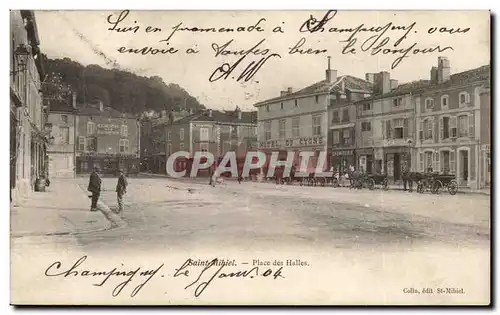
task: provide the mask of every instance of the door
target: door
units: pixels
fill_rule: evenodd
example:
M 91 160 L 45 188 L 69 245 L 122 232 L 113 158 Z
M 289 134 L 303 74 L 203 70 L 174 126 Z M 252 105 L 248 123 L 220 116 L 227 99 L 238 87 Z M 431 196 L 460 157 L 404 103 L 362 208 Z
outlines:
M 372 155 L 368 155 L 366 158 L 366 173 L 371 174 L 372 174 L 372 167 L 373 161 L 373 157 Z
M 469 152 L 465 150 L 461 150 L 459 154 L 460 158 L 459 175 L 459 185 L 466 186 L 467 186 L 468 182 L 468 176 L 469 176 L 468 172 L 469 158 L 468 154 Z
M 401 172 L 401 163 L 400 154 L 394 154 L 394 180 L 400 180 Z

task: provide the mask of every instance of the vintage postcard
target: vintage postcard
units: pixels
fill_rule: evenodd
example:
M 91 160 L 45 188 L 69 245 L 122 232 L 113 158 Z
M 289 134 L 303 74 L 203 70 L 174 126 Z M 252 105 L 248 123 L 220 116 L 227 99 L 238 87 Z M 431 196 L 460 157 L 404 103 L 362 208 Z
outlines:
M 11 304 L 108 305 L 490 305 L 491 258 L 491 124 L 490 11 L 137 11 L 127 9 L 112 11 L 70 11 L 10 10 L 10 174 Z

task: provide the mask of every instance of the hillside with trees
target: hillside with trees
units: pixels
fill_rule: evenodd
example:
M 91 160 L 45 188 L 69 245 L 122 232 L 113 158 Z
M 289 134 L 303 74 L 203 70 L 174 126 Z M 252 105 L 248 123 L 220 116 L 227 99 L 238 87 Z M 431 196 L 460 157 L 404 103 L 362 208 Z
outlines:
M 152 110 L 157 112 L 179 108 L 200 109 L 205 107 L 180 86 L 174 83 L 167 84 L 158 76 L 147 77 L 116 69 L 106 69 L 96 65 L 84 66 L 68 58 L 60 59 L 50 59 L 44 56 L 46 73 L 48 74 L 44 86 L 44 94 L 50 99 L 52 104 L 71 99 L 71 91 L 77 92 L 77 103 L 90 103 L 100 99 L 104 105 L 126 113 L 136 114 Z M 52 96 L 57 95 L 58 100 Z

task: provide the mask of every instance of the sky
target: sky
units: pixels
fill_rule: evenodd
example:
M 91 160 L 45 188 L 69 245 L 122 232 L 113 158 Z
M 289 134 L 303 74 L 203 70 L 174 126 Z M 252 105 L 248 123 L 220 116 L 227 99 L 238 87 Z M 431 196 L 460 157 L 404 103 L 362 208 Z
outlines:
M 245 110 L 252 110 L 255 103 L 278 96 L 281 91 L 291 87 L 295 91 L 324 79 L 327 66 L 327 56 L 331 56 L 331 67 L 337 70 L 339 75 L 349 74 L 363 79 L 366 73 L 389 71 L 392 78 L 402 83 L 422 79 L 429 79 L 431 66 L 436 66 L 438 56 L 447 57 L 450 61 L 452 74 L 478 67 L 490 63 L 490 16 L 488 11 L 340 11 L 324 24 L 325 32 L 300 32 L 301 25 L 312 16 L 320 21 L 328 11 L 131 11 L 126 15 L 119 11 L 36 11 L 41 50 L 51 58 L 67 57 L 84 65 L 97 64 L 106 68 L 114 67 L 144 76 L 161 76 L 165 82 L 179 84 L 208 108 L 230 110 L 238 106 Z M 141 55 L 120 52 L 131 48 L 140 49 L 144 47 L 163 49 L 174 48 L 179 51 L 174 54 Z M 235 63 L 243 56 L 216 54 L 217 50 L 222 51 L 224 44 L 232 40 L 224 50 L 235 52 L 248 50 L 264 39 L 259 47 L 261 55 L 248 54 L 240 63 Z M 193 32 L 178 30 L 169 38 L 175 27 L 181 23 L 180 28 L 245 28 L 245 32 Z M 211 82 L 209 78 L 224 62 L 235 67 L 227 78 Z M 247 66 L 268 58 L 248 82 L 237 80 Z M 373 32 L 361 31 L 353 35 L 351 48 L 343 51 L 352 32 L 337 32 L 341 29 L 355 29 L 362 24 Z M 290 49 L 303 38 L 302 50 L 327 50 L 323 53 L 313 54 L 290 53 Z M 407 56 L 392 70 L 393 62 L 401 56 L 403 51 L 412 47 Z M 117 29 L 138 27 L 138 31 L 118 32 Z M 387 36 L 386 44 L 375 55 L 373 49 L 384 42 Z M 438 47 L 445 50 L 421 53 L 425 49 Z M 190 47 L 200 52 L 194 54 L 185 53 Z M 148 27 L 162 29 L 155 32 L 145 32 Z M 408 35 L 395 47 L 396 43 L 404 34 Z M 248 30 L 263 18 L 261 22 L 252 31 Z M 451 29 L 462 31 L 450 34 Z M 122 20 L 115 25 L 121 13 Z M 338 31 L 327 32 L 335 27 Z M 396 54 L 389 50 L 400 50 Z M 399 30 L 390 26 L 400 26 Z

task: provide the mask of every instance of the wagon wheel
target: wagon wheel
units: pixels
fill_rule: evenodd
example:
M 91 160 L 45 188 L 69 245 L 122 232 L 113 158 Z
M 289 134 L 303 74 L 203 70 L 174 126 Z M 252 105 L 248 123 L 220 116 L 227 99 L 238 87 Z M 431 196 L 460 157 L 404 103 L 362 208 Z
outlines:
M 439 180 L 435 180 L 431 188 L 432 193 L 436 194 L 440 194 L 442 189 L 443 189 L 443 183 Z
M 455 195 L 457 193 L 458 189 L 458 185 L 456 181 L 455 180 L 451 180 L 448 185 L 448 191 L 450 195 Z
M 282 178 L 280 180 L 280 184 L 283 185 L 286 183 L 284 182 L 288 179 Z
M 369 178 L 367 181 L 367 185 L 369 186 L 367 186 L 370 190 L 374 190 L 375 186 L 375 182 L 373 178 Z
M 422 180 L 419 180 L 417 184 L 417 192 L 421 194 L 424 193 L 424 184 Z
M 325 187 L 326 183 L 326 179 L 323 177 L 321 177 L 317 179 L 318 183 L 322 186 L 320 187 Z
M 315 186 L 316 183 L 314 178 L 309 178 L 309 186 Z
M 382 185 L 383 189 L 387 191 L 389 188 L 389 183 L 387 178 L 385 178 L 382 183 Z

